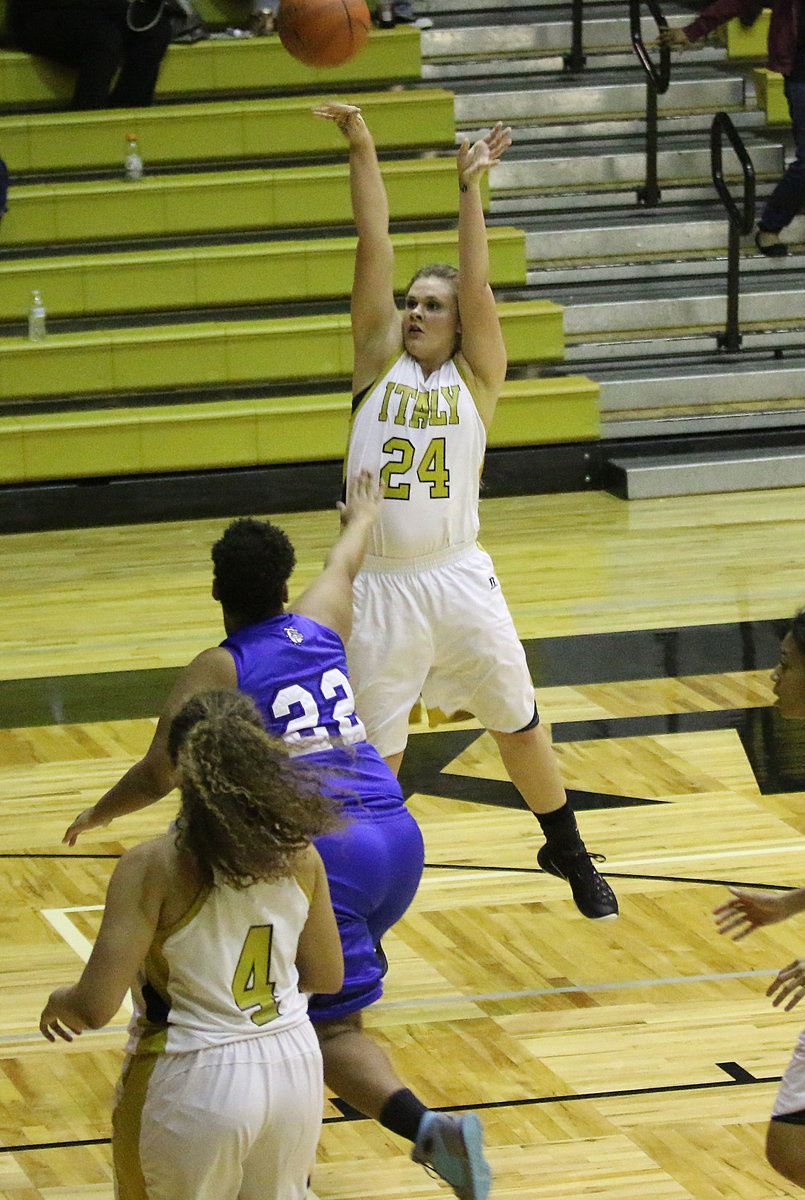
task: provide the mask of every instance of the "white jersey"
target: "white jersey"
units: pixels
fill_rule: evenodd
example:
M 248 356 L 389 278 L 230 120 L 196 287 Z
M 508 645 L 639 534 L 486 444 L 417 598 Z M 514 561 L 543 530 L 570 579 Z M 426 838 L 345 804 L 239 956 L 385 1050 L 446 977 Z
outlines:
M 401 353 L 380 380 L 360 399 L 353 413 L 346 466 L 348 479 L 367 468 L 385 484 L 385 499 L 370 539 L 365 567 L 379 569 L 419 560 L 431 561 L 448 551 L 474 545 L 479 531 L 478 502 L 480 477 L 486 445 L 486 432 L 468 384 L 452 357 L 426 378 L 420 364 L 406 352 Z M 396 562 L 375 564 L 375 557 Z
M 299 936 L 308 917 L 309 901 L 296 879 L 288 877 L 275 881 L 262 881 L 240 890 L 224 885 L 204 889 L 185 916 L 154 940 L 132 991 L 136 1008 L 129 1027 L 129 1054 L 189 1051 L 278 1032 L 306 1021 L 307 1000 L 298 990 L 298 974 L 295 964 Z

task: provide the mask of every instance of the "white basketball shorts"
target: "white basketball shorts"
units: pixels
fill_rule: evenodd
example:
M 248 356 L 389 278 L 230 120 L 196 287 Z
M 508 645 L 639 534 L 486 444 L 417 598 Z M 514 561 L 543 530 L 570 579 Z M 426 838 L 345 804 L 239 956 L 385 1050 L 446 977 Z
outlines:
M 488 729 L 510 733 L 526 727 L 534 719 L 534 690 L 523 650 L 488 553 L 473 545 L 411 570 L 388 570 L 386 560 L 369 560 L 356 578 L 353 629 L 347 648 L 348 665 L 358 712 L 366 726 L 368 738 L 384 757 L 403 751 L 407 742 L 409 712 L 421 696 L 430 713 L 437 710 L 447 718 L 460 712 L 471 713 Z
M 323 1069 L 317 1038 L 308 1020 L 281 1032 L 187 1052 L 129 1056 L 124 1067 L 113 1113 L 113 1153 L 117 1200 L 304 1200 L 320 1133 L 323 1104 Z
M 772 1117 L 778 1117 L 805 1110 L 805 1030 L 800 1035 L 796 1044 L 789 1064 L 783 1076 L 772 1111 Z

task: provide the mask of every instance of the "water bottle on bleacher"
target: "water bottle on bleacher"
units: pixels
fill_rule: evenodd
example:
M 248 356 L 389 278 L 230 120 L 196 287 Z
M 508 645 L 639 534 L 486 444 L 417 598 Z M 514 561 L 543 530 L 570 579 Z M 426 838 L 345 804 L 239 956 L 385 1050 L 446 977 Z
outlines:
M 126 134 L 127 149 L 124 162 L 124 170 L 125 178 L 131 180 L 137 180 L 143 177 L 143 161 L 138 148 L 138 143 L 136 134 Z
M 33 289 L 28 317 L 28 339 L 33 342 L 39 342 L 44 339 L 46 331 L 46 310 L 38 289 Z

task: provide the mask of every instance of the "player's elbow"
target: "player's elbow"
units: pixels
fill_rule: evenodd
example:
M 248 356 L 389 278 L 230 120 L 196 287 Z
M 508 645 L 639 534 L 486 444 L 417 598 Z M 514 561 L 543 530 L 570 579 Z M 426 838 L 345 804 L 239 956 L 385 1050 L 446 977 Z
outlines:
M 336 961 L 320 959 L 314 963 L 308 963 L 299 968 L 299 986 L 301 991 L 313 993 L 335 994 L 343 987 L 344 977 L 343 958 Z

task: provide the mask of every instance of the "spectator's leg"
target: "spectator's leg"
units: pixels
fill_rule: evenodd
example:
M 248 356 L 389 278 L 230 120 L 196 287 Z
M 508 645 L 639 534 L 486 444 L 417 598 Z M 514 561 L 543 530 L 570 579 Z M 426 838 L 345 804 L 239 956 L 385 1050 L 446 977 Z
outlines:
M 758 226 L 760 233 L 779 234 L 801 210 L 805 201 L 805 79 L 785 79 L 785 91 L 791 116 L 796 149 L 794 158 L 766 204 Z
M 94 10 L 64 7 L 54 8 L 29 0 L 28 5 L 13 10 L 11 32 L 16 44 L 25 52 L 46 57 L 78 71 L 71 107 L 75 109 L 98 109 L 108 106 L 112 82 L 120 64 L 122 38 L 116 22 L 110 21 Z
M 123 36 L 123 61 L 121 71 L 111 96 L 111 107 L 144 107 L 152 104 L 161 63 L 170 42 L 171 33 L 170 20 L 167 10 L 163 9 L 161 16 L 153 27 L 141 32 L 133 32 L 127 28 Z

